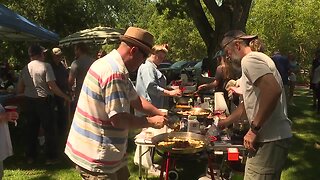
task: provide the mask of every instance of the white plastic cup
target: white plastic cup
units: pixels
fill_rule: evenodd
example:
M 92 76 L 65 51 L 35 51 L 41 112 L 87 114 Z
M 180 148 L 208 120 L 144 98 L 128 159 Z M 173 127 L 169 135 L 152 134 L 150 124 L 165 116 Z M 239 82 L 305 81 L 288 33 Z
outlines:
M 164 115 L 168 115 L 168 110 L 166 109 L 159 109 Z
M 159 134 L 168 132 L 168 127 L 166 125 L 162 128 L 157 130 L 159 131 L 158 132 Z M 164 114 L 162 115 L 167 116 L 168 114 L 168 110 L 166 109 L 158 109 Z

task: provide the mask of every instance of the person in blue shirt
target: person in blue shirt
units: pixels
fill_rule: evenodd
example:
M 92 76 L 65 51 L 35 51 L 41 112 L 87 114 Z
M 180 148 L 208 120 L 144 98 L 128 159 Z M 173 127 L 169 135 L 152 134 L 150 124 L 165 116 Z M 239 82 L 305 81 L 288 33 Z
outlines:
M 152 49 L 152 53 L 147 59 L 145 63 L 140 66 L 138 70 L 136 84 L 136 88 L 138 95 L 143 97 L 146 99 L 158 108 L 166 108 L 166 96 L 181 96 L 182 94 L 181 89 L 176 89 L 170 90 L 166 88 L 166 84 L 167 84 L 165 75 L 160 72 L 156 67 L 165 60 L 166 55 L 168 51 L 164 45 L 155 45 Z
M 289 97 L 288 98 L 289 92 L 289 79 L 288 81 L 289 75 L 289 70 L 290 66 L 289 65 L 289 61 L 287 57 L 282 55 L 279 51 L 276 51 L 272 57 L 272 59 L 274 62 L 278 71 L 279 71 L 283 83 L 286 96 L 286 101 L 288 101 Z

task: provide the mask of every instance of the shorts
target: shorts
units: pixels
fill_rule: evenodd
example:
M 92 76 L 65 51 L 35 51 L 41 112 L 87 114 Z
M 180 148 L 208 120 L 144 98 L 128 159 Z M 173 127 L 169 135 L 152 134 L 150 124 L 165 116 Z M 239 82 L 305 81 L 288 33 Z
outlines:
M 76 166 L 76 168 L 80 173 L 81 176 L 83 180 L 128 180 L 130 176 L 130 174 L 127 166 L 125 166 L 121 168 L 117 171 L 114 173 L 106 173 L 92 172 L 85 169 L 79 166 Z
M 281 173 L 288 155 L 288 150 L 290 146 L 290 138 L 284 139 L 270 142 L 262 143 L 257 143 L 257 147 L 256 152 L 249 154 L 246 163 L 245 171 L 245 175 L 244 180 L 280 180 L 281 176 Z

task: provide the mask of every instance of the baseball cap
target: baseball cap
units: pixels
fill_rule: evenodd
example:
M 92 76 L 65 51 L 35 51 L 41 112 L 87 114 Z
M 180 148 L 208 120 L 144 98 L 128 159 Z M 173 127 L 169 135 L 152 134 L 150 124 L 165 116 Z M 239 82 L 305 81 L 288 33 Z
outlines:
M 53 48 L 52 50 L 52 54 L 54 55 L 58 55 L 57 56 L 62 54 L 62 52 L 60 48 Z
M 251 40 L 259 37 L 256 35 L 248 35 L 243 32 L 244 31 L 238 30 L 231 30 L 224 34 L 223 39 L 221 45 L 222 49 L 224 48 L 233 41 L 237 39 L 247 40 Z
M 37 44 L 33 44 L 35 45 L 31 45 L 28 49 L 28 54 L 31 58 L 33 56 L 40 55 L 41 53 L 48 52 L 46 51 L 48 50 L 43 47 Z

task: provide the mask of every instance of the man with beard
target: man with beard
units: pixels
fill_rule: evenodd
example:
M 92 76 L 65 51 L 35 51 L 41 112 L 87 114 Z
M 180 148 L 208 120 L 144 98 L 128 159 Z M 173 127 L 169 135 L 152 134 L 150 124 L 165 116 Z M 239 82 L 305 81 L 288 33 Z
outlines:
M 226 32 L 222 41 L 221 45 L 227 56 L 233 61 L 241 62 L 242 74 L 240 85 L 243 95 L 243 101 L 231 115 L 226 119 L 218 122 L 218 127 L 225 127 L 240 119 L 242 114 L 246 114 L 250 124 L 250 128 L 244 138 L 244 145 L 249 152 L 249 156 L 246 162 L 245 175 L 246 180 L 270 179 L 271 180 L 280 179 L 283 166 L 288 155 L 289 141 L 292 136 L 291 131 L 291 121 L 288 119 L 285 100 L 285 94 L 280 74 L 277 70 L 275 65 L 271 58 L 260 52 L 253 52 L 249 46 L 249 42 L 258 36 L 247 36 L 244 32 L 237 30 Z

